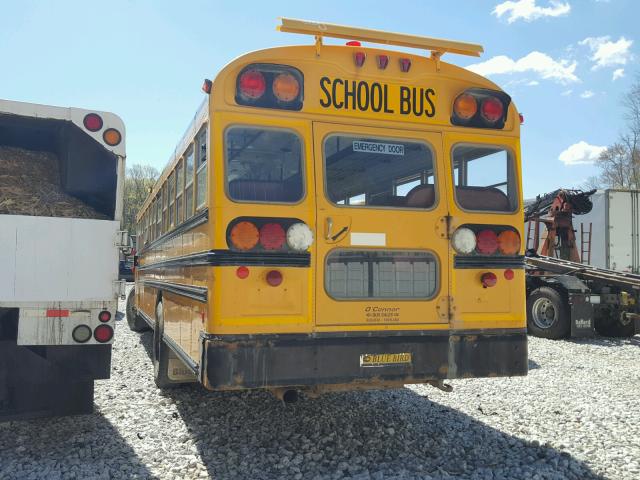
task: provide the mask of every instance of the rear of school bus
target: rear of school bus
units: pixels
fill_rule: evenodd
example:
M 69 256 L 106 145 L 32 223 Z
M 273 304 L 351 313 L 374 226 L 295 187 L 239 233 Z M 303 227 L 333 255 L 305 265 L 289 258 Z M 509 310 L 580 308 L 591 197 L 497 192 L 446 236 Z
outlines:
M 522 239 L 523 224 L 520 177 L 519 116 L 509 97 L 488 80 L 440 60 L 441 50 L 430 57 L 351 44 L 328 46 L 318 37 L 315 45 L 276 48 L 250 53 L 232 62 L 215 78 L 210 96 L 211 140 L 214 170 L 210 213 L 216 258 L 202 350 L 201 381 L 210 389 L 272 388 L 347 389 L 395 387 L 405 383 L 436 382 L 449 378 L 525 375 L 527 370 Z M 284 20 L 282 30 L 305 33 L 391 43 L 401 36 L 334 26 Z M 454 50 L 452 41 L 436 45 Z

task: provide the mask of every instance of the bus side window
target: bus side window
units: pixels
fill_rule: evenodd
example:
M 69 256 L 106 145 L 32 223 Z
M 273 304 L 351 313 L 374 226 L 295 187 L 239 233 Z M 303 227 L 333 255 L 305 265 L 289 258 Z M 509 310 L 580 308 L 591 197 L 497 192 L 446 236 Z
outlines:
M 175 201 L 175 186 L 174 173 L 172 172 L 168 178 L 168 189 L 169 201 L 168 205 L 169 215 L 169 230 L 174 224 L 174 210 L 173 206 Z
M 196 168 L 196 209 L 199 209 L 206 204 L 207 190 L 207 125 L 204 125 L 196 138 L 197 141 L 196 146 L 197 151 Z
M 162 185 L 163 197 L 162 210 L 163 208 L 162 219 L 163 227 L 162 229 L 163 233 L 166 233 L 169 227 L 168 216 L 168 202 L 167 185 L 166 183 Z
M 189 146 L 185 155 L 185 205 L 186 209 L 185 220 L 189 218 L 193 215 L 193 192 L 194 170 L 194 150 L 193 144 Z
M 183 218 L 184 206 L 183 202 L 184 184 L 184 161 L 181 159 L 178 163 L 176 169 L 176 225 L 182 224 Z

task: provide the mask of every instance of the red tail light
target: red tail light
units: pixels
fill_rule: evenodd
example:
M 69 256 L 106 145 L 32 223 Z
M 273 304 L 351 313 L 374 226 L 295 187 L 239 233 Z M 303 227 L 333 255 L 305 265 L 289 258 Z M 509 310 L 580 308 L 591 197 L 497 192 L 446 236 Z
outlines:
M 276 223 L 265 223 L 260 229 L 259 237 L 260 243 L 265 250 L 276 250 L 280 249 L 284 246 L 286 239 L 286 235 L 285 231 L 281 225 Z
M 477 244 L 476 248 L 479 253 L 485 255 L 490 255 L 495 253 L 498 249 L 499 244 L 497 234 L 492 230 L 487 229 L 479 231 L 476 235 Z
M 358 67 L 362 67 L 366 59 L 366 54 L 363 52 L 355 52 L 354 55 L 354 61 L 356 66 Z
M 110 321 L 111 317 L 111 313 L 110 312 L 105 310 L 105 311 L 100 312 L 99 316 L 99 320 L 102 322 L 106 322 Z
M 514 272 L 512 269 L 508 269 L 504 271 L 504 278 L 507 280 L 512 280 L 514 277 Z
M 494 97 L 487 97 L 482 101 L 481 108 L 481 115 L 484 120 L 489 123 L 493 124 L 497 122 L 503 116 L 504 110 L 503 105 L 501 101 Z
M 282 282 L 283 280 L 283 276 L 281 272 L 276 270 L 273 270 L 268 272 L 266 276 L 266 280 L 269 285 L 274 287 L 279 286 Z
M 266 90 L 266 82 L 263 74 L 256 70 L 247 70 L 240 76 L 238 84 L 239 94 L 242 97 L 246 100 L 256 100 L 262 97 Z
M 113 338 L 113 330 L 111 326 L 107 325 L 100 325 L 94 329 L 94 336 L 95 340 L 101 343 L 105 343 L 109 341 Z
M 481 275 L 481 282 L 484 288 L 489 288 L 495 286 L 497 283 L 497 277 L 494 273 L 490 272 L 488 272 Z
M 101 117 L 97 114 L 93 113 L 89 113 L 84 117 L 83 122 L 85 128 L 90 131 L 93 132 L 99 131 L 103 126 L 103 121 Z

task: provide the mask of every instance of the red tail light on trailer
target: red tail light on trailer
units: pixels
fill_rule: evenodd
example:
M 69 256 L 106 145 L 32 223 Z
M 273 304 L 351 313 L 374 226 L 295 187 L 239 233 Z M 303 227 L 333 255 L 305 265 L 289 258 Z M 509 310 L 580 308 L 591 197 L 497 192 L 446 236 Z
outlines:
M 114 332 L 112 327 L 108 325 L 104 324 L 95 328 L 93 333 L 95 340 L 101 343 L 105 343 L 109 341 L 113 338 L 113 334 Z

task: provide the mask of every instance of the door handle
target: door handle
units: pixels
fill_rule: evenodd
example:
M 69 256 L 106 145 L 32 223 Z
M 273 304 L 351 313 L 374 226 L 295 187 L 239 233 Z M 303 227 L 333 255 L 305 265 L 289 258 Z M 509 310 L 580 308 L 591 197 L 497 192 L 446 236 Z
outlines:
M 327 217 L 326 224 L 327 224 L 326 239 L 327 240 L 331 240 L 332 231 L 333 225 L 333 221 L 331 217 Z
M 333 227 L 334 225 L 332 217 L 327 217 L 326 224 L 327 222 L 327 229 L 325 239 L 328 241 L 336 241 L 340 237 L 346 232 L 347 232 L 349 228 L 348 224 L 341 229 L 335 234 L 333 234 Z

